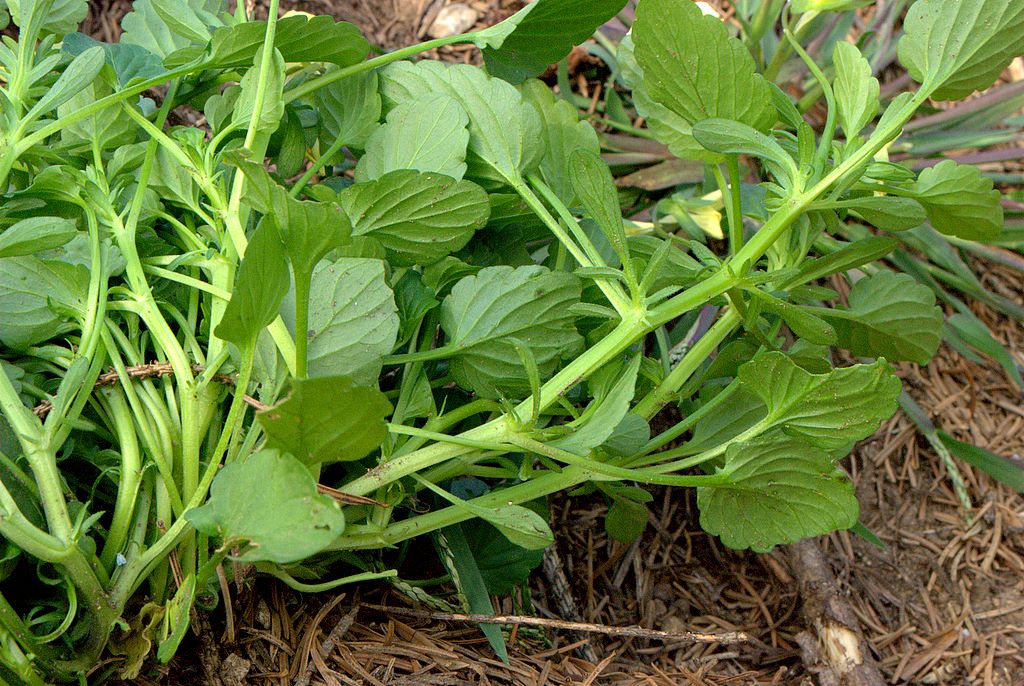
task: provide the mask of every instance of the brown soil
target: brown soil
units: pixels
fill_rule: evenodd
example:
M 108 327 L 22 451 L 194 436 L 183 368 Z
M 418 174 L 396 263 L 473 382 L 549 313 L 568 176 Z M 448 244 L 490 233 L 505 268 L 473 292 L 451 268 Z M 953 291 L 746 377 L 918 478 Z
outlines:
M 238 684 L 644 684 L 663 686 L 679 684 L 811 684 L 816 679 L 805 663 L 796 637 L 807 629 L 789 555 L 785 549 L 762 555 L 729 551 L 699 529 L 692 492 L 655 489 L 649 528 L 640 541 L 628 546 L 609 540 L 603 529 L 604 503 L 590 498 L 555 498 L 551 504 L 559 557 L 581 620 L 611 626 L 635 625 L 671 631 L 746 631 L 752 639 L 737 645 L 653 642 L 649 640 L 520 630 L 510 637 L 511 664 L 498 662 L 473 626 L 457 622 L 416 619 L 366 608 L 364 604 L 408 606 L 410 602 L 379 586 L 349 590 L 364 607 L 352 616 L 353 598 L 340 595 L 300 596 L 264 579 L 232 598 L 233 629 L 226 629 L 222 610 L 199 620 L 200 636 L 187 644 L 169 669 L 155 671 L 137 683 L 206 684 L 217 678 L 226 686 Z M 898 414 L 848 460 L 863 508 L 863 522 L 886 543 L 882 550 L 845 531 L 822 539 L 822 548 L 887 680 L 894 684 L 1024 685 L 1024 499 L 980 472 L 958 462 L 974 507 L 969 513 L 960 508 L 945 467 L 905 416 Z M 1024 452 L 1024 411 L 1019 393 L 995 364 L 978 365 L 945 348 L 927 369 L 907 365 L 900 369 L 911 394 L 941 427 L 954 436 L 1019 460 Z M 291 9 L 330 14 L 360 25 L 374 43 L 387 49 L 420 41 L 445 0 L 312 0 L 281 3 Z M 118 18 L 129 8 L 126 0 L 97 0 L 84 30 L 106 40 L 116 39 Z M 538 572 L 531 592 L 538 616 L 564 616 L 565 593 L 556 593 L 554 579 Z M 1020 273 L 990 268 L 982 272 L 987 287 L 1024 304 L 1024 278 Z M 1019 362 L 1024 362 L 1022 328 L 978 306 L 976 313 L 994 328 Z M 484 26 L 519 8 L 519 0 L 473 0 Z M 472 50 L 454 47 L 445 58 L 473 60 Z

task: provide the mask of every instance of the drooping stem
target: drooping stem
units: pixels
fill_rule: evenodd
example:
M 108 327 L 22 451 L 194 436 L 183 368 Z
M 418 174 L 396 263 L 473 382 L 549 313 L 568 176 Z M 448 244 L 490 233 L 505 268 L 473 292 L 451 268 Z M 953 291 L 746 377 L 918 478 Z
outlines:
M 466 33 L 432 40 L 390 52 L 348 67 L 340 68 L 309 80 L 299 86 L 284 93 L 283 99 L 286 104 L 309 95 L 322 88 L 348 77 L 376 69 L 396 61 L 447 45 L 472 42 L 476 35 L 475 33 Z
M 313 177 L 322 170 L 345 144 L 343 139 L 339 137 L 324 153 L 320 155 L 314 163 L 309 166 L 309 167 L 289 191 L 289 196 L 293 198 L 297 197 Z
M 111 524 L 100 557 L 101 563 L 109 569 L 113 566 L 116 555 L 122 551 L 133 519 L 133 515 L 142 475 L 142 460 L 134 425 L 124 396 L 119 393 L 111 393 L 109 399 L 117 433 L 119 450 L 121 458 L 117 494 Z
M 549 188 L 538 178 L 531 177 L 530 181 L 555 208 L 572 233 L 572 238 L 536 195 L 529 184 L 521 182 L 512 185 L 527 204 L 582 267 L 607 266 L 576 220 Z M 607 279 L 595 279 L 596 284 L 621 317 L 625 317 L 634 307 L 630 300 L 623 292 L 619 284 Z

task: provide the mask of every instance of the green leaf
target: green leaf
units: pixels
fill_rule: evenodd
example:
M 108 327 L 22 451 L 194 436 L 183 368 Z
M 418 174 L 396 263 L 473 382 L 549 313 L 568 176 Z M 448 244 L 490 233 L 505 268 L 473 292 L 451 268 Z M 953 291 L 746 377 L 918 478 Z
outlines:
M 800 265 L 798 275 L 787 283 L 787 288 L 797 284 L 810 282 L 832 274 L 843 272 L 860 267 L 870 262 L 881 259 L 890 253 L 899 245 L 898 240 L 890 237 L 874 236 L 854 242 L 834 252 L 817 259 L 809 260 Z
M 185 636 L 190 623 L 190 618 L 194 605 L 196 586 L 196 575 L 191 573 L 185 577 L 184 581 L 178 588 L 173 597 L 166 605 L 166 625 L 172 627 L 169 635 L 160 642 L 157 653 L 157 658 L 161 663 L 166 664 L 171 660 Z
M 959 312 L 947 318 L 946 323 L 960 341 L 985 354 L 997 361 L 1015 383 L 1020 390 L 1024 391 L 1024 383 L 1019 366 L 1006 348 L 995 339 L 986 325 L 974 315 L 970 313 Z
M 387 435 L 386 418 L 393 408 L 385 395 L 374 387 L 356 386 L 349 377 L 318 377 L 293 381 L 291 394 L 283 402 L 256 415 L 267 437 L 267 446 L 289 453 L 308 467 L 326 463 L 354 461 L 362 458 L 380 446 Z
M 391 352 L 397 339 L 399 320 L 392 292 L 386 282 L 383 262 L 373 259 L 343 258 L 333 261 L 322 261 L 313 272 L 309 310 L 308 372 L 310 376 L 350 376 L 357 385 L 375 384 L 382 367 L 382 357 Z
M 423 283 L 422 275 L 414 269 L 407 269 L 393 285 L 394 295 L 401 321 L 401 333 L 398 342 L 403 343 L 409 340 L 426 313 L 440 305 L 433 289 Z
M 549 65 L 560 60 L 576 45 L 590 37 L 594 31 L 616 15 L 625 5 L 625 0 L 594 0 L 584 3 L 574 0 L 535 0 L 508 19 L 475 34 L 473 42 L 481 49 L 489 72 L 493 75 L 517 84 L 528 78 L 540 75 Z
M 766 552 L 778 545 L 851 527 L 858 521 L 859 507 L 852 483 L 842 471 L 835 468 L 827 453 L 802 441 L 781 437 L 735 444 L 726 451 L 725 464 L 715 475 L 724 479 L 723 485 L 697 488 L 697 499 L 701 525 L 704 530 L 719 537 L 725 545 L 732 548 Z
M 542 377 L 551 376 L 562 358 L 579 350 L 582 340 L 574 327 L 574 318 L 569 308 L 581 298 L 581 284 L 575 276 L 562 272 L 552 272 L 540 266 L 509 267 L 498 266 L 483 269 L 475 275 L 461 279 L 442 304 L 441 323 L 455 355 L 451 362 L 451 372 L 458 383 L 484 397 L 520 396 L 530 392 L 529 383 L 515 346 L 516 339 L 529 347 Z
M 507 505 L 494 508 L 486 508 L 480 507 L 477 515 L 499 530 L 504 537 L 517 546 L 530 550 L 543 550 L 550 546 L 554 541 L 553 533 L 544 518 L 532 510 L 520 505 Z
M 430 264 L 464 247 L 472 237 L 474 232 L 486 224 L 490 209 L 486 193 L 477 185 L 468 181 L 458 181 L 442 174 L 417 172 L 413 170 L 397 170 L 385 174 L 376 180 L 352 185 L 339 195 L 338 201 L 351 220 L 353 227 L 353 236 L 368 236 L 382 243 L 394 265 Z
M 452 497 L 452 501 L 456 506 L 467 510 L 492 525 L 511 543 L 527 550 L 544 550 L 554 542 L 553 534 L 545 518 L 536 512 L 521 505 L 508 505 L 493 507 L 476 506 L 471 502 Z
M 715 118 L 731 119 L 765 133 L 777 119 L 769 83 L 757 74 L 753 57 L 742 42 L 730 36 L 725 24 L 718 18 L 704 15 L 695 3 L 672 0 L 644 0 L 637 6 L 637 17 L 633 27 L 636 63 L 642 72 L 642 97 L 636 103 L 642 114 L 654 119 L 663 118 L 663 111 L 643 106 L 644 99 L 661 107 L 676 119 L 667 123 L 678 135 L 669 144 L 669 149 L 680 157 L 693 156 L 707 157 L 692 139 L 688 142 L 686 128 L 704 119 Z
M 784 321 L 794 334 L 810 343 L 818 345 L 834 345 L 837 341 L 835 330 L 821 318 L 798 306 L 754 289 L 751 294 L 761 305 L 764 310 L 776 314 Z
M 692 133 L 696 141 L 706 149 L 720 154 L 746 154 L 761 158 L 767 165 L 770 172 L 785 185 L 792 185 L 799 176 L 799 171 L 794 161 L 774 139 L 745 124 L 727 119 L 713 118 L 699 121 L 693 125 Z
M 575 151 L 591 152 L 596 155 L 600 155 L 600 144 L 595 130 L 588 122 L 580 120 L 578 109 L 566 100 L 557 97 L 545 83 L 531 79 L 520 87 L 523 97 L 535 110 L 540 118 L 544 152 L 537 171 L 544 181 L 567 206 L 575 206 L 576 200 L 569 173 L 569 159 Z
M 903 24 L 904 34 L 898 44 L 898 57 L 912 78 L 939 100 L 962 99 L 977 90 L 988 89 L 1015 57 L 1024 53 L 1024 3 L 1012 0 L 917 0 L 907 12 Z
M 288 191 L 273 180 L 263 167 L 240 158 L 234 158 L 230 161 L 237 165 L 249 182 L 248 200 L 254 209 L 264 214 L 264 220 L 273 224 L 276 228 L 284 250 L 296 273 L 308 276 L 316 265 L 330 250 L 349 244 L 353 228 L 347 216 L 336 204 L 310 201 L 300 201 L 289 196 Z
M 924 364 L 935 354 L 941 341 L 943 318 L 932 291 L 909 275 L 887 271 L 881 271 L 875 275 L 863 278 L 854 285 L 849 296 L 849 309 L 819 310 L 819 314 L 830 321 L 838 334 L 840 346 L 859 356 L 906 360 Z
M 57 108 L 70 100 L 80 91 L 88 87 L 99 74 L 105 62 L 105 53 L 102 48 L 93 47 L 76 56 L 66 68 L 57 80 L 35 104 L 25 116 L 29 119 L 38 118 Z
M 378 76 L 376 70 L 348 77 L 316 91 L 314 100 L 318 113 L 320 125 L 320 138 L 325 148 L 340 140 L 342 144 L 362 149 L 371 134 L 376 130 L 381 114 L 381 97 L 378 91 Z
M 279 51 L 275 50 L 267 76 L 262 106 L 257 123 L 257 131 L 268 134 L 277 129 L 284 115 L 285 107 L 282 97 L 286 74 L 286 64 Z M 232 120 L 243 128 L 248 126 L 257 105 L 256 101 L 259 91 L 262 51 L 254 59 L 254 66 L 247 70 L 240 82 L 241 89 L 235 105 Z
M 339 505 L 330 497 L 318 494 L 315 480 L 309 470 L 294 456 L 265 448 L 243 460 L 226 465 L 217 475 L 212 484 L 208 502 L 201 507 L 187 511 L 185 517 L 199 532 L 233 542 L 243 540 L 250 543 L 236 559 L 243 561 L 265 561 L 285 564 L 299 561 L 321 551 L 344 531 L 345 519 Z
M 634 542 L 642 535 L 648 524 L 649 517 L 647 507 L 643 504 L 627 498 L 614 498 L 609 508 L 604 521 L 605 530 L 612 539 L 627 544 Z
M 567 426 L 573 431 L 568 435 L 549 442 L 551 446 L 583 456 L 588 455 L 592 449 L 602 445 L 610 438 L 629 411 L 631 402 L 634 396 L 638 373 L 642 356 L 637 354 L 617 377 L 615 382 L 602 397 L 596 398 L 580 420 Z
M 63 315 L 68 312 L 84 313 L 86 292 L 88 287 L 88 272 L 80 266 L 42 260 L 31 256 L 0 258 L 0 343 L 13 350 L 23 350 L 74 328 L 73 324 Z
M 850 527 L 850 531 L 881 550 L 885 550 L 887 546 L 875 533 L 860 522 Z
M 761 399 L 769 412 L 760 423 L 766 427 L 779 426 L 786 435 L 802 438 L 828 453 L 845 454 L 855 442 L 872 435 L 881 422 L 894 414 L 902 384 L 884 360 L 834 370 L 826 374 L 812 374 L 801 368 L 784 353 L 770 352 L 759 355 L 739 369 L 738 377 L 743 386 Z
M 595 152 L 578 149 L 569 156 L 569 171 L 572 188 L 586 212 L 597 224 L 608 240 L 622 264 L 627 266 L 630 262 L 630 257 L 618 194 L 614 180 L 608 167 Z
M 920 202 L 911 198 L 892 196 L 866 196 L 842 201 L 841 206 L 850 209 L 872 225 L 882 230 L 896 232 L 912 229 L 923 224 L 927 218 L 925 209 Z
M 22 29 L 26 28 L 37 12 L 45 12 L 45 17 L 39 23 L 41 32 L 45 34 L 53 34 L 62 35 L 75 31 L 80 23 L 87 17 L 89 5 L 88 0 L 54 0 L 50 3 L 42 3 L 37 0 L 5 0 L 4 4 L 9 11 L 14 23 Z
M 446 65 L 436 61 L 424 60 L 416 63 L 396 62 L 381 71 L 381 89 L 387 110 L 425 93 L 445 93 L 458 100 L 469 117 L 469 176 L 513 185 L 538 163 L 542 153 L 540 142 L 540 120 L 534 108 L 524 100 L 517 89 L 505 81 L 490 77 L 477 67 L 466 65 Z
M 65 245 L 77 234 L 75 223 L 70 220 L 57 217 L 36 216 L 21 220 L 10 226 L 0 234 L 0 258 L 31 255 L 38 252 L 55 248 Z
M 1024 468 L 1019 464 L 985 449 L 975 445 L 956 440 L 944 432 L 939 431 L 938 435 L 940 440 L 952 454 L 974 467 L 983 471 L 994 479 L 1020 493 L 1024 493 Z
M 73 55 L 77 55 L 92 47 L 102 47 L 106 54 L 106 61 L 114 70 L 120 86 L 124 86 L 134 79 L 147 79 L 167 72 L 158 56 L 141 46 L 127 43 L 103 43 L 81 33 L 76 32 L 64 36 L 61 45 L 61 50 Z
M 135 142 L 137 126 L 121 107 L 108 107 L 92 116 L 61 128 L 61 141 L 65 143 L 83 142 L 90 145 L 95 144 L 98 149 L 103 150 L 115 149 Z M 95 79 L 91 84 L 81 89 L 66 102 L 58 107 L 58 116 L 62 117 L 72 112 L 79 110 L 112 93 L 112 88 L 102 79 Z
M 150 188 L 156 192 L 163 203 L 176 202 L 192 209 L 199 208 L 199 192 L 198 187 L 189 171 L 163 146 L 159 146 L 156 155 L 156 159 L 150 179 Z M 201 149 L 204 137 L 202 130 L 195 127 L 176 127 L 170 130 L 170 137 L 186 149 Z
M 533 569 L 539 566 L 543 559 L 543 549 L 529 550 L 512 543 L 487 522 L 480 520 L 471 520 L 461 524 L 469 544 L 471 552 L 490 595 L 504 595 L 512 592 L 515 587 L 527 581 Z
M 281 17 L 277 22 L 274 45 L 288 63 L 326 62 L 345 67 L 363 62 L 369 51 L 369 45 L 356 26 L 348 22 L 335 22 L 331 16 L 310 16 L 303 14 Z M 257 53 L 264 43 L 267 25 L 265 21 L 251 21 L 232 26 L 217 28 L 209 42 L 207 64 L 216 68 L 236 68 L 251 65 Z
M 242 347 L 255 344 L 257 334 L 278 316 L 282 302 L 290 286 L 290 276 L 283 246 L 275 226 L 264 222 L 251 237 L 248 247 L 239 267 L 231 297 L 220 322 L 215 331 L 216 336 Z
M 449 573 L 456 588 L 463 608 L 467 612 L 481 614 L 494 614 L 494 609 L 487 587 L 461 524 L 456 524 L 440 530 L 434 537 L 442 562 Z M 508 655 L 504 637 L 499 626 L 494 624 L 480 624 L 479 627 L 494 651 L 503 662 L 508 663 Z
M 286 105 L 283 121 L 270 140 L 268 153 L 271 157 L 279 176 L 286 179 L 296 175 L 305 170 L 307 148 L 306 133 L 300 115 L 294 106 Z
M 375 180 L 389 172 L 404 169 L 439 173 L 461 181 L 467 169 L 465 160 L 469 138 L 467 127 L 469 120 L 465 111 L 455 98 L 442 93 L 422 95 L 393 109 L 388 113 L 386 123 L 375 131 L 366 141 L 365 152 L 356 169 L 356 181 Z
M 848 139 L 852 139 L 878 114 L 879 104 L 880 83 L 872 74 L 871 66 L 854 44 L 844 41 L 838 41 L 833 52 L 833 62 L 835 69 L 833 88 L 836 100 L 838 120 Z
M 647 421 L 642 417 L 630 411 L 622 419 L 611 434 L 600 447 L 614 456 L 628 456 L 640 451 L 650 438 L 651 429 Z
M 199 16 L 210 17 L 221 9 L 221 0 L 135 0 L 132 6 L 133 10 L 122 19 L 121 24 L 123 31 L 121 43 L 138 45 L 163 59 L 177 50 L 192 45 L 193 41 L 175 32 L 162 18 L 161 14 L 181 12 L 186 8 Z M 167 8 L 159 13 L 156 8 L 158 4 Z
M 990 240 L 998 236 L 1003 227 L 1003 210 L 1000 204 L 1001 194 L 994 188 L 991 178 L 984 176 L 978 168 L 970 165 L 959 165 L 951 160 L 945 160 L 934 166 L 923 170 L 912 188 L 915 197 L 924 207 L 928 217 L 934 228 L 942 233 L 969 240 Z
M 169 3 L 154 1 L 151 7 L 171 32 L 187 40 L 191 43 L 203 43 L 210 39 L 210 28 L 189 3 L 175 3 L 173 6 Z

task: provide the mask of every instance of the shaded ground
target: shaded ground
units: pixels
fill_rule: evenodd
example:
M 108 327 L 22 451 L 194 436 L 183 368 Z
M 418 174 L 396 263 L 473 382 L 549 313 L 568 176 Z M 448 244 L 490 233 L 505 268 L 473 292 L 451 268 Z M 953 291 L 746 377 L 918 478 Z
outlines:
M 609 540 L 603 530 L 604 503 L 593 499 L 555 498 L 551 508 L 565 585 L 560 592 L 556 576 L 536 574 L 532 597 L 539 616 L 565 616 L 566 595 L 571 595 L 584 621 L 613 626 L 635 625 L 671 631 L 746 631 L 752 639 L 740 645 L 676 644 L 590 635 L 585 638 L 523 629 L 511 636 L 512 660 L 508 667 L 497 661 L 474 627 L 462 623 L 413 618 L 366 608 L 366 604 L 406 606 L 410 603 L 381 586 L 356 589 L 362 608 L 352 616 L 353 596 L 300 596 L 264 579 L 233 597 L 233 628 L 227 629 L 222 611 L 200 619 L 201 637 L 192 639 L 169 670 L 138 683 L 210 684 L 201 664 L 214 668 L 223 684 L 653 684 L 812 684 L 795 637 L 806 628 L 789 555 L 782 549 L 769 555 L 737 554 L 699 530 L 692 492 L 655 489 L 650 526 L 642 539 L 629 547 Z M 849 462 L 863 507 L 863 521 L 887 546 L 882 550 L 845 531 L 823 539 L 823 548 L 889 683 L 1019 686 L 1024 683 L 1024 499 L 960 463 L 974 507 L 969 519 L 960 509 L 944 465 L 901 414 L 860 446 Z M 1019 395 L 997 365 L 978 365 L 944 349 L 928 368 L 902 367 L 908 390 L 937 423 L 954 436 L 1019 460 L 1024 451 L 1024 412 Z M 328 13 L 360 25 L 373 43 L 388 49 L 421 41 L 446 0 L 314 0 L 283 5 L 315 13 Z M 116 37 L 118 19 L 129 6 L 124 0 L 95 2 L 86 30 L 109 41 Z M 996 330 L 1018 361 L 1024 361 L 1022 328 L 978 307 L 975 312 Z M 999 269 L 983 275 L 987 286 L 1024 305 L 1024 276 Z M 492 23 L 520 7 L 518 0 L 474 0 L 479 26 Z M 445 59 L 472 60 L 472 49 L 457 46 L 444 53 Z

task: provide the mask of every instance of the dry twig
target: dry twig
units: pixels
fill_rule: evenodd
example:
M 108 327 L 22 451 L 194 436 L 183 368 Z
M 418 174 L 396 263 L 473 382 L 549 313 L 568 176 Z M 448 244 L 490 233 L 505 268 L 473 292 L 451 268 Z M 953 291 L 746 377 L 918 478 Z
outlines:
M 674 642 L 685 641 L 700 643 L 714 643 L 729 644 L 749 641 L 750 637 L 744 632 L 740 631 L 717 633 L 691 632 L 674 632 L 646 629 L 639 627 L 620 627 L 527 616 L 450 613 L 434 612 L 398 607 L 366 604 L 362 607 L 386 613 L 434 620 L 445 621 L 508 625 L 523 625 L 590 633 Z
M 126 368 L 127 378 L 135 380 L 139 379 L 158 378 L 174 374 L 171 364 L 165 363 L 146 363 Z M 115 385 L 122 380 L 116 370 L 109 370 L 98 377 L 94 385 L 96 388 Z M 34 414 L 41 419 L 45 418 L 52 408 L 52 403 L 47 400 L 40 403 L 33 408 Z M 259 411 L 268 410 L 269 406 L 246 394 L 243 398 L 245 403 Z M 218 374 L 211 377 L 214 382 L 227 386 L 234 386 L 235 382 L 233 377 L 223 374 Z M 201 365 L 192 365 L 192 374 L 200 374 L 205 370 Z

